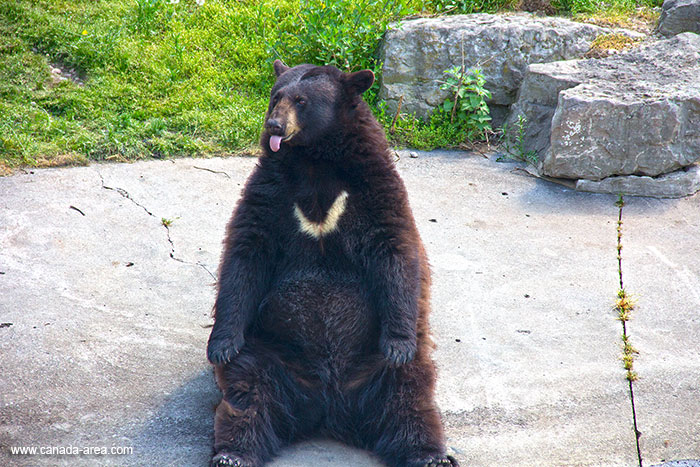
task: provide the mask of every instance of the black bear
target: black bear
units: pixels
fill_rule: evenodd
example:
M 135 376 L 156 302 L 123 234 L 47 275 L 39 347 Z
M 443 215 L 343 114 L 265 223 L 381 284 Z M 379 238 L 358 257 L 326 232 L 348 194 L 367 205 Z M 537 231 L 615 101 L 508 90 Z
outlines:
M 408 202 L 406 190 L 395 169 L 384 133 L 361 96 L 375 81 L 371 70 L 346 74 L 331 66 L 301 65 L 291 68 L 276 60 L 274 66 L 276 77 L 261 139 L 263 154 L 248 180 L 228 227 L 221 261 L 213 327 L 206 350 L 224 397 L 216 410 L 213 466 L 262 466 L 284 445 L 314 435 L 327 436 L 374 452 L 389 466 L 414 467 L 458 466 L 456 459 L 446 455 L 444 436 L 434 394 L 436 371 L 430 354 L 433 347 L 428 328 L 430 271 Z

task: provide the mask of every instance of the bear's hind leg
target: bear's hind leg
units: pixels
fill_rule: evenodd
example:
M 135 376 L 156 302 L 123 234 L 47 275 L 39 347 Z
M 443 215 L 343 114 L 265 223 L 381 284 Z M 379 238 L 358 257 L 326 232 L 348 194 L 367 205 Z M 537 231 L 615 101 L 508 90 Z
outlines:
M 365 436 L 365 446 L 381 457 L 388 466 L 395 467 L 459 467 L 458 461 L 451 456 L 447 456 L 442 425 L 438 409 L 434 401 L 433 392 L 435 374 L 432 362 L 419 354 L 414 361 L 397 368 L 388 368 L 365 388 L 360 404 Z
M 223 393 L 223 398 L 216 410 L 214 429 L 215 435 L 213 467 L 260 467 L 277 453 L 281 447 L 294 439 L 302 432 L 306 430 L 298 416 L 305 406 L 303 390 L 296 385 L 280 363 L 263 348 L 252 349 L 248 342 L 241 353 L 229 363 L 215 368 L 218 383 Z M 303 417 L 308 424 L 309 418 Z

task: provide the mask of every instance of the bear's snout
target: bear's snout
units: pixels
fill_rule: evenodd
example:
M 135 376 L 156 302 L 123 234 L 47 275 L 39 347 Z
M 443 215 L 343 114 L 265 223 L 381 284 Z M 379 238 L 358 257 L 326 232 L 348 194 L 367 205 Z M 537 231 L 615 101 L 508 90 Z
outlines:
M 271 134 L 275 134 L 282 135 L 283 133 L 283 126 L 281 122 L 277 119 L 275 118 L 269 118 L 265 123 L 265 127 Z
M 274 152 L 280 151 L 281 143 L 294 144 L 290 141 L 299 133 L 301 129 L 298 123 L 297 111 L 292 100 L 287 97 L 275 98 L 272 103 L 273 106 L 267 115 L 264 126 L 266 132 L 270 135 L 269 144 L 270 149 Z

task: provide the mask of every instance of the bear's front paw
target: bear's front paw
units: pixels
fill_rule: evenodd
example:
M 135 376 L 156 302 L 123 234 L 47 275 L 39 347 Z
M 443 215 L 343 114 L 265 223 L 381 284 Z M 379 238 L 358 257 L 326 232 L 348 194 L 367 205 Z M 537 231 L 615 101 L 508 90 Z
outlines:
M 242 335 L 235 336 L 228 336 L 218 337 L 211 336 L 208 343 L 207 352 L 208 360 L 215 365 L 223 365 L 230 362 L 240 351 L 244 343 L 244 339 Z
M 381 340 L 381 349 L 387 361 L 396 366 L 401 366 L 413 360 L 416 350 L 416 340 L 408 338 L 386 338 Z

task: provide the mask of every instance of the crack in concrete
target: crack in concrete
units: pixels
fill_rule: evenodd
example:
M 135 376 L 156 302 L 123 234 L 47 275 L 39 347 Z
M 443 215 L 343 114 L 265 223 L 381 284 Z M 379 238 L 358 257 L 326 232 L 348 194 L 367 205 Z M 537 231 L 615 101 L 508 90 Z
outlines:
M 127 199 L 144 210 L 149 216 L 155 217 L 155 215 L 151 212 L 144 206 L 133 199 L 127 191 L 121 188 L 117 187 L 112 187 L 105 185 L 103 176 L 98 170 L 97 173 L 101 180 L 101 185 L 103 189 L 114 191 L 118 193 L 123 197 Z
M 216 275 L 213 274 L 205 265 L 198 261 L 194 262 L 184 260 L 175 256 L 175 246 L 170 234 L 170 227 L 164 223 L 162 223 L 166 230 L 167 235 L 167 239 L 170 244 L 171 248 L 169 255 L 173 260 L 183 263 L 183 264 L 196 265 L 203 269 L 213 278 L 216 284 L 217 279 Z
M 170 246 L 169 258 L 181 263 L 194 266 L 198 266 L 208 273 L 212 277 L 216 283 L 218 279 L 204 264 L 198 261 L 196 262 L 189 261 L 179 258 L 175 254 L 175 245 L 170 233 L 170 227 L 161 218 L 161 224 L 166 230 L 167 239 Z M 106 190 L 115 191 L 123 197 L 142 209 L 150 216 L 156 218 L 156 216 L 146 207 L 135 200 L 125 189 L 118 187 L 112 187 L 105 184 L 103 175 L 98 171 L 96 171 L 101 181 L 101 187 Z
M 628 382 L 633 422 L 636 444 L 636 449 L 639 467 L 643 467 L 643 462 L 640 444 L 640 438 L 642 434 L 638 428 L 634 392 L 634 381 L 638 378 L 637 374 L 633 370 L 634 355 L 639 353 L 631 344 L 629 335 L 627 329 L 627 323 L 630 319 L 634 304 L 630 299 L 627 294 L 624 287 L 622 261 L 622 232 L 624 199 L 621 193 L 616 204 L 619 208 L 617 226 L 617 252 L 619 287 L 618 298 L 615 309 L 618 311 L 618 318 L 622 325 L 623 357 L 624 367 L 627 372 L 626 378 Z
M 206 171 L 216 174 L 222 174 L 226 176 L 229 180 L 231 178 L 229 174 L 227 172 L 223 171 L 218 171 L 204 167 L 194 166 L 195 165 L 191 166 L 195 169 Z

